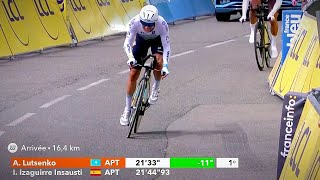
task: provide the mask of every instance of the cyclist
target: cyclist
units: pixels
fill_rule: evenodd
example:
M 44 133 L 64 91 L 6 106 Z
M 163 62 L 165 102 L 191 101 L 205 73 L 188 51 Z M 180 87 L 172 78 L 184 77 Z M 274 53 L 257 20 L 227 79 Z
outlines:
M 164 18 L 160 16 L 156 7 L 152 5 L 145 5 L 141 10 L 139 14 L 134 17 L 130 20 L 128 29 L 126 37 L 124 44 L 124 49 L 127 55 L 129 60 L 127 62 L 130 68 L 130 73 L 127 85 L 126 103 L 123 114 L 121 115 L 120 122 L 121 125 L 128 125 L 129 121 L 129 117 L 131 112 L 131 106 L 132 96 L 136 88 L 136 82 L 140 75 L 141 67 L 134 65 L 137 64 L 144 64 L 141 59 L 146 56 L 150 47 L 151 47 L 151 51 L 156 57 L 156 61 L 155 68 L 162 71 L 153 71 L 155 81 L 152 87 L 151 94 L 148 101 L 150 104 L 154 104 L 158 98 L 158 94 L 159 90 L 160 80 L 164 78 L 169 74 L 168 65 L 170 54 L 169 29 L 168 25 Z M 132 47 L 134 39 L 135 37 L 135 45 Z
M 278 34 L 278 25 L 277 18 L 279 13 L 278 11 L 281 6 L 282 2 L 282 0 L 268 0 L 268 7 L 269 13 L 267 17 L 267 19 L 271 21 L 271 35 L 272 33 L 271 40 L 271 58 L 276 58 L 278 55 L 277 47 L 276 46 L 276 38 Z M 257 17 L 256 17 L 254 12 L 262 2 L 260 1 L 262 0 L 250 0 L 250 7 L 251 5 L 250 12 L 250 23 L 251 31 L 250 35 L 249 40 L 250 43 L 254 43 L 254 33 L 255 25 L 257 21 Z M 242 17 L 238 20 L 243 23 L 246 19 L 246 14 L 248 7 L 249 0 L 243 0 L 242 7 Z

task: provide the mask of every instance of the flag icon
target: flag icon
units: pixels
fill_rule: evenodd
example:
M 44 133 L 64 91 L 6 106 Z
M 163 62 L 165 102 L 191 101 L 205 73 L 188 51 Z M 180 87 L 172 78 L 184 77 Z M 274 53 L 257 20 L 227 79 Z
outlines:
M 101 176 L 101 169 L 90 169 L 90 176 Z
M 101 166 L 101 160 L 99 159 L 90 159 L 90 166 Z

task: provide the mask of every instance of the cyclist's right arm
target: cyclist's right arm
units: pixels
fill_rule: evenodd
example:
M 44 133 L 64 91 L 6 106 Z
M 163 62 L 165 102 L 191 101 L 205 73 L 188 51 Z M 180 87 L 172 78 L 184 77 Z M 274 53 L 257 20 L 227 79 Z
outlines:
M 129 59 L 133 59 L 134 57 L 132 51 L 132 47 L 134 39 L 137 33 L 136 23 L 134 22 L 136 22 L 135 18 L 137 17 L 135 17 L 130 20 L 132 21 L 130 21 L 127 29 L 126 38 L 124 42 L 124 43 L 123 47 Z
M 248 8 L 249 2 L 249 0 L 243 0 L 242 5 L 242 17 L 238 20 L 241 22 L 247 21 L 246 20 L 246 16 Z
M 269 21 L 270 19 L 273 20 L 275 19 L 274 15 L 280 8 L 282 4 L 282 0 L 276 0 L 276 1 L 272 9 L 268 15 L 267 19 L 268 17 Z

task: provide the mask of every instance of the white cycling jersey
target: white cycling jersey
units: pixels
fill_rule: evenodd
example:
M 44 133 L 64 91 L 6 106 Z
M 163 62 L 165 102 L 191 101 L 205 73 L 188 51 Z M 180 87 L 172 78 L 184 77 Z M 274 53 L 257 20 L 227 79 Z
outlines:
M 163 17 L 159 16 L 158 20 L 155 22 L 155 26 L 153 30 L 150 32 L 145 32 L 140 21 L 139 15 L 138 15 L 131 19 L 129 24 L 128 27 L 126 38 L 124 44 L 124 49 L 126 53 L 129 58 L 133 58 L 132 48 L 134 41 L 135 38 L 137 34 L 146 40 L 154 39 L 159 36 L 160 36 L 163 48 L 163 64 L 168 64 L 170 56 L 170 49 L 169 32 L 169 28 L 167 23 L 164 19 Z

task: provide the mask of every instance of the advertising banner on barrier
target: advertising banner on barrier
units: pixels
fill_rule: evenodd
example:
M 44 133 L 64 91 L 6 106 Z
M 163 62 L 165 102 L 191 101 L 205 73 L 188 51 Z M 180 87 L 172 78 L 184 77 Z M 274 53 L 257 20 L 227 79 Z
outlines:
M 155 6 L 156 6 L 159 11 L 159 14 L 168 22 L 166 23 L 171 23 L 177 20 L 175 18 L 174 16 L 171 12 L 171 10 L 168 3 L 170 2 L 167 0 L 149 0 L 150 4 L 151 4 Z
M 148 1 L 150 0 L 139 0 L 140 4 L 141 8 L 142 7 L 148 4 L 149 2 Z
M 98 13 L 93 11 L 90 2 L 94 4 L 94 1 L 80 0 L 70 0 L 70 1 L 67 5 L 67 10 L 70 22 L 74 32 L 79 43 L 80 42 L 86 40 L 102 37 L 103 36 L 102 31 L 102 26 L 106 26 L 106 23 L 104 23 L 102 18 Z
M 292 143 L 292 140 L 296 131 L 305 103 L 308 94 L 304 93 L 300 93 L 290 92 L 285 95 L 283 102 L 282 111 L 282 115 L 280 121 L 280 126 L 279 147 L 278 153 L 277 174 L 277 179 L 279 178 L 284 164 L 287 156 L 288 156 L 290 147 Z
M 301 10 L 285 10 L 283 11 L 282 12 L 282 53 L 283 55 L 281 61 L 281 65 L 283 65 L 290 47 L 293 45 L 294 37 L 294 36 L 297 32 L 302 15 L 303 14 Z
M 196 0 L 149 0 L 150 4 L 151 4 L 157 7 L 161 16 L 163 16 L 165 20 L 169 23 L 175 22 L 176 21 L 195 17 L 214 13 L 214 8 L 213 4 L 211 0 L 200 0 L 202 1 Z
M 57 1 L 47 0 L 38 1 L 30 0 L 18 1 L 20 0 L 0 0 L 0 16 L 2 29 L 13 55 L 38 50 L 45 48 L 50 47 L 71 43 L 71 39 L 67 29 L 66 24 L 63 18 L 58 5 Z
M 292 142 L 289 154 L 285 162 L 280 178 L 282 180 L 295 180 L 320 179 L 320 175 L 319 171 L 320 167 L 320 105 L 319 103 L 313 94 L 309 94 L 307 99 L 295 134 Z
M 95 14 L 101 18 L 102 22 L 101 30 L 102 36 L 112 35 L 110 34 L 112 34 L 125 31 L 125 27 L 123 22 L 121 18 L 125 14 L 123 10 L 121 11 L 117 11 L 115 7 L 116 7 L 114 1 L 104 1 L 100 0 L 98 1 L 93 1 L 91 5 L 93 12 L 97 12 Z M 121 13 L 123 14 L 118 14 Z
M 279 70 L 282 57 L 282 52 L 280 52 L 271 71 L 268 77 L 268 80 L 267 80 L 270 87 L 273 88 L 275 80 L 276 80 L 277 74 Z
M 0 46 L 1 44 L 0 51 L 0 57 L 5 57 L 12 56 L 12 54 L 6 38 L 1 25 L 1 18 L 0 21 Z
M 289 50 L 288 54 L 279 74 L 276 81 L 275 85 L 273 89 L 275 93 L 277 93 L 282 98 L 286 93 L 290 91 L 299 71 L 305 62 L 305 56 L 309 57 L 309 53 L 313 47 L 314 31 L 316 30 L 315 21 L 306 15 L 304 15 L 300 22 L 299 28 L 295 36 L 295 40 L 293 46 Z M 311 77 L 317 79 L 319 77 Z M 313 82 L 312 78 L 310 81 Z M 306 90 L 302 92 L 307 92 Z
M 128 22 L 129 24 L 130 19 L 137 15 L 140 12 L 141 8 L 142 8 L 139 0 L 113 0 L 112 2 L 114 3 L 117 10 L 117 12 L 121 12 L 120 14 L 122 18 L 124 25 L 127 26 Z
M 57 2 L 59 6 L 61 12 L 65 20 L 67 20 L 67 7 L 66 9 L 67 4 L 67 0 L 57 0 Z
M 68 12 L 72 27 L 76 35 L 78 42 L 98 38 L 120 32 L 125 32 L 127 24 L 131 18 L 138 14 L 141 8 L 140 1 L 138 0 L 80 0 L 70 0 L 70 4 L 68 4 Z
M 320 72 L 319 63 L 320 53 L 319 38 L 315 28 L 315 30 L 313 33 L 312 39 L 307 48 L 307 51 L 303 59 L 303 62 L 298 71 L 294 80 L 292 84 L 291 91 L 306 92 L 310 91 L 311 89 L 316 87 L 320 87 Z
M 193 9 L 195 16 L 200 16 L 212 14 L 214 13 L 214 6 L 211 0 L 189 0 L 193 8 Z

